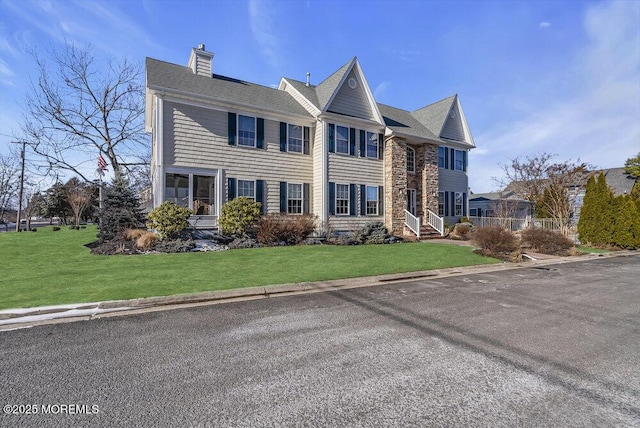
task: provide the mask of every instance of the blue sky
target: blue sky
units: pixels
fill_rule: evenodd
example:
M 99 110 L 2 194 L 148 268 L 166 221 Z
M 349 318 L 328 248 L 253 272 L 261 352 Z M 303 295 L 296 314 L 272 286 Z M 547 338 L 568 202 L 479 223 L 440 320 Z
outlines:
M 32 1 L 0 0 L 0 153 L 6 152 L 12 134 L 19 136 L 19 122 L 30 75 L 35 78 L 33 60 L 26 51 L 33 47 L 43 50 L 67 41 L 94 46 L 97 56 L 114 57 L 127 56 L 141 62 L 148 56 L 186 66 L 191 48 L 203 42 L 214 55 L 214 72 L 269 86 L 277 84 L 282 76 L 304 80 L 307 70 L 316 84 L 357 55 L 377 101 L 410 111 L 458 93 L 477 147 L 470 154 L 470 187 L 476 194 L 499 188 L 492 178 L 501 176 L 500 166 L 515 157 L 544 152 L 558 154 L 556 160 L 582 160 L 601 168 L 622 166 L 626 159 L 640 153 L 640 1 L 364 1 L 278 0 L 192 1 Z

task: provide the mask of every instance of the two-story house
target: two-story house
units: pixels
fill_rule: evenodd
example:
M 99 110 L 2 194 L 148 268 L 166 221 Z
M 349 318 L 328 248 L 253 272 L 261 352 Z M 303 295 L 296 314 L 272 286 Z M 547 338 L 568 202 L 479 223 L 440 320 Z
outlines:
M 314 214 L 323 230 L 350 230 L 371 221 L 383 221 L 394 234 L 419 233 L 421 225 L 430 224 L 442 231 L 443 222 L 452 223 L 468 213 L 467 153 L 475 146 L 457 95 L 411 112 L 376 102 L 357 57 L 352 59 L 317 85 L 289 78 L 282 78 L 277 89 L 215 74 L 213 68 L 214 55 L 201 46 L 192 49 L 187 67 L 146 58 L 146 128 L 152 137 L 152 190 L 154 207 L 168 200 L 193 209 L 196 226 L 215 227 L 222 204 L 242 195 L 262 203 L 264 213 Z

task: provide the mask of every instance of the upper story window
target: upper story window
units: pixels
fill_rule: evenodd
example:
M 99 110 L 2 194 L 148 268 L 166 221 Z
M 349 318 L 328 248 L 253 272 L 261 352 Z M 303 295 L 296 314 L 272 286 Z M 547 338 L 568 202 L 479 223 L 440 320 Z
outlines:
M 244 196 L 251 199 L 255 200 L 255 181 L 245 180 L 237 180 L 237 196 L 239 197 Z
M 441 168 L 447 168 L 447 156 L 448 148 L 447 148 L 440 146 L 438 148 L 438 167 Z
M 465 170 L 464 161 L 464 152 L 461 150 L 454 150 L 454 169 L 458 171 L 462 171 Z
M 336 153 L 349 154 L 349 128 L 347 127 L 336 125 Z
M 335 204 L 336 211 L 336 215 L 349 215 L 350 210 L 349 203 L 350 198 L 349 189 L 349 185 L 345 184 L 336 184 L 336 206 Z
M 238 115 L 238 145 L 243 146 L 256 147 L 256 121 L 255 117 L 240 115 Z
M 289 124 L 288 127 L 287 150 L 290 152 L 303 153 L 303 126 Z
M 406 166 L 407 172 L 415 173 L 415 151 L 412 147 L 407 147 L 406 162 Z
M 366 132 L 366 157 L 373 158 L 378 158 L 378 134 L 370 132 Z

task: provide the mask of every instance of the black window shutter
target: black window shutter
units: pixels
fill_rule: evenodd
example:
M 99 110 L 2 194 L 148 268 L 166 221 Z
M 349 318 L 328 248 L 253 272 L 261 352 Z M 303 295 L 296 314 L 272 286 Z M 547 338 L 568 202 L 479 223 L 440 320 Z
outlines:
M 451 170 L 455 170 L 455 149 L 451 148 L 450 151 L 450 168 Z
M 444 147 L 444 168 L 447 169 L 449 168 L 449 149 L 446 147 Z
M 264 149 L 264 119 L 262 118 L 257 118 L 257 138 L 256 147 L 260 149 Z
M 456 215 L 455 206 L 456 201 L 455 200 L 455 192 L 450 192 L 450 199 L 451 207 L 450 214 L 451 216 L 455 216 Z
M 287 183 L 285 182 L 280 182 L 280 212 L 282 213 L 286 213 L 288 212 L 287 201 Z
M 462 214 L 463 216 L 467 216 L 466 208 L 467 206 L 467 194 L 465 191 L 462 196 L 463 196 L 463 201 Z
M 333 124 L 329 124 L 329 137 L 328 135 L 329 141 L 329 152 L 334 153 L 335 151 L 335 125 Z
M 329 182 L 329 215 L 335 215 L 335 183 L 333 182 Z
M 228 201 L 235 199 L 236 195 L 236 179 L 234 178 L 228 178 L 227 183 L 228 181 Z
M 310 212 L 310 187 L 309 183 L 304 183 L 303 186 L 303 214 L 309 214 Z
M 448 216 L 449 214 L 449 192 L 443 192 L 444 194 L 444 216 Z
M 282 152 L 286 152 L 287 150 L 287 124 L 284 122 L 280 122 L 280 151 Z
M 236 114 L 234 113 L 229 112 L 228 115 L 228 144 L 231 145 L 235 145 L 236 143 Z
M 256 189 L 255 196 L 256 202 L 262 203 L 261 204 L 261 214 L 265 214 L 266 212 L 266 203 L 264 195 L 265 191 L 264 187 L 264 180 L 256 180 Z
M 384 187 L 379 185 L 378 190 L 378 206 L 379 208 L 378 215 L 383 216 L 384 214 Z
M 350 128 L 349 141 L 350 145 L 349 146 L 349 153 L 351 156 L 355 156 L 356 135 L 356 129 L 354 128 Z
M 363 183 L 361 186 L 360 184 L 360 215 L 364 216 L 365 214 L 366 216 L 366 187 Z
M 305 154 L 309 154 L 310 152 L 310 128 L 305 126 L 303 129 L 304 132 L 303 137 L 303 153 Z
M 467 150 L 463 151 L 463 171 L 465 171 L 466 173 L 467 167 Z
M 384 155 L 384 134 L 380 133 L 379 135 L 378 133 L 378 159 L 383 159 Z
M 354 216 L 356 215 L 356 186 L 355 184 L 351 184 L 349 185 L 350 189 L 350 194 L 349 211 L 349 215 Z
M 360 130 L 360 157 L 365 157 L 366 155 L 365 151 L 366 147 L 366 133 L 364 130 Z

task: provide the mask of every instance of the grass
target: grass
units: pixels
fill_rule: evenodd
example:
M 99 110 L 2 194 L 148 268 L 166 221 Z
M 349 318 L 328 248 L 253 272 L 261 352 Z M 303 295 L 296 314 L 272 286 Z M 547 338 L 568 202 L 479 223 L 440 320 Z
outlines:
M 289 283 L 326 280 L 493 263 L 499 261 L 474 254 L 471 248 L 437 243 L 424 243 L 358 246 L 306 246 L 265 248 L 203 253 L 94 256 L 83 245 L 95 240 L 96 227 L 79 230 L 62 229 L 56 232 L 47 227 L 34 232 L 0 233 L 0 257 L 3 267 L 3 274 L 0 280 L 0 309 L 126 299 Z
M 577 250 L 582 253 L 601 254 L 609 253 L 612 251 L 610 250 L 581 245 L 577 247 Z

